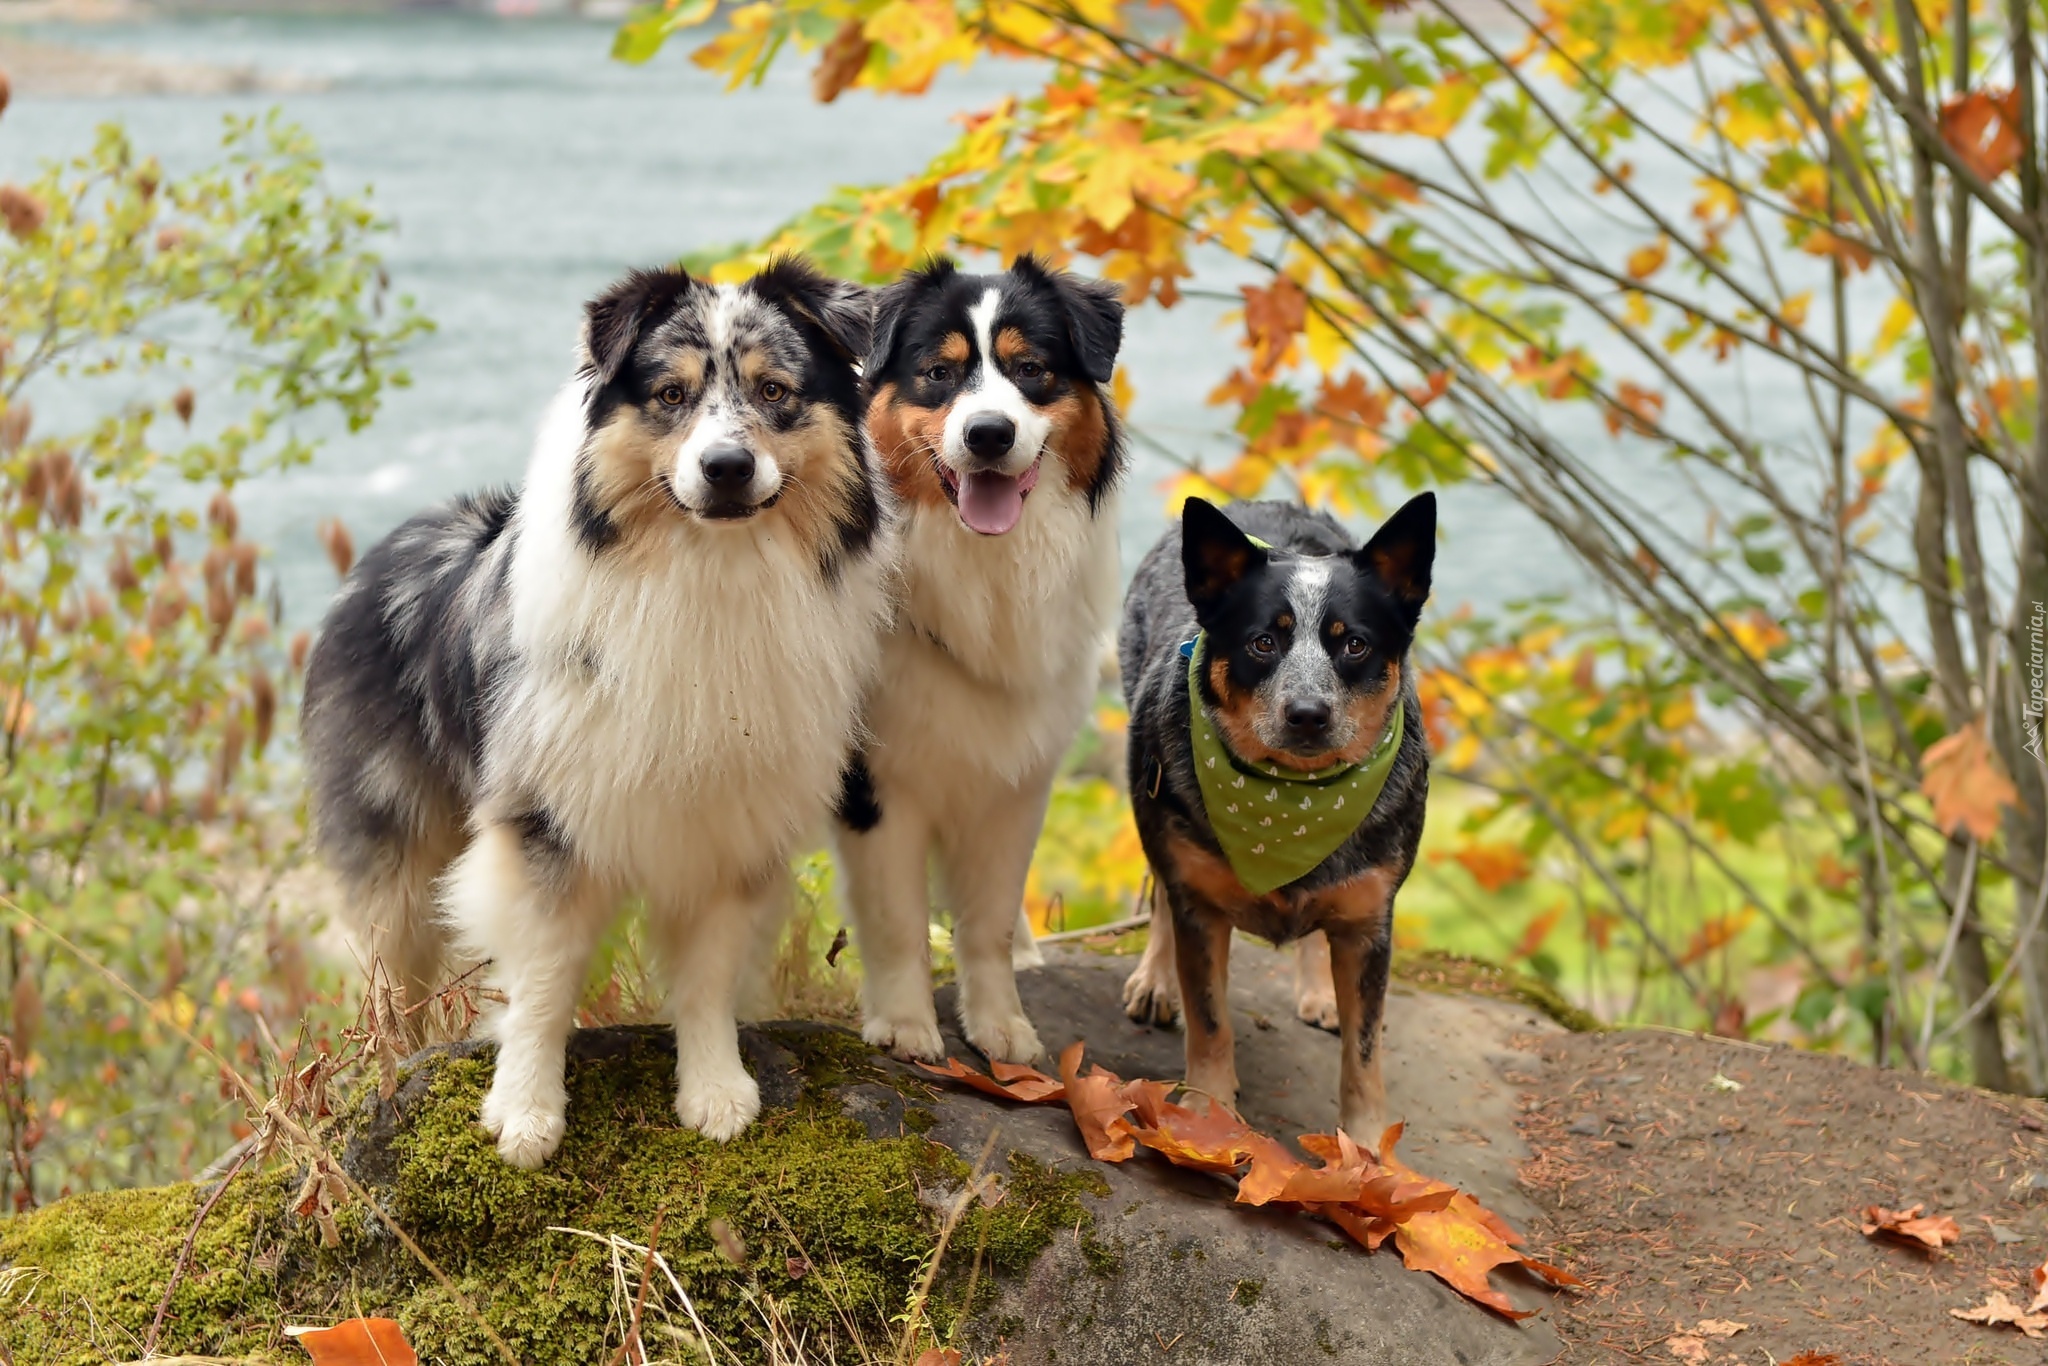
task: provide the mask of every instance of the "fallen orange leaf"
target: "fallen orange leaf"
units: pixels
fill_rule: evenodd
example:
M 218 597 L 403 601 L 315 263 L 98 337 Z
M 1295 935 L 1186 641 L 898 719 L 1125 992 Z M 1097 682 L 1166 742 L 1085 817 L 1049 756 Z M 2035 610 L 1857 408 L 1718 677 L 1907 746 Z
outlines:
M 418 1359 L 397 1322 L 387 1318 L 354 1318 L 329 1327 L 288 1327 L 284 1331 L 308 1351 L 316 1366 L 418 1366 Z
M 1060 1055 L 1060 1071 L 1065 1099 L 1091 1156 L 1098 1160 L 1122 1162 L 1135 1153 L 1135 1139 L 1132 1127 L 1125 1116 L 1133 1106 L 1123 1096 L 1124 1085 L 1122 1079 L 1096 1065 L 1085 1078 L 1078 1072 L 1085 1044 L 1077 1040 Z
M 1838 1354 L 1816 1352 L 1803 1352 L 1779 1365 L 1781 1366 L 1841 1366 L 1841 1359 Z
M 1950 1315 L 1958 1319 L 1993 1326 L 2005 1325 L 2017 1328 L 2027 1336 L 2035 1339 L 2048 1338 L 2048 1314 L 2028 1312 L 2009 1299 L 2003 1291 L 1992 1291 L 1983 1305 L 1970 1309 L 1950 1309 Z
M 2048 1312 L 2048 1260 L 2036 1267 L 2030 1273 L 2030 1284 L 2033 1291 L 2033 1297 L 2027 1308 L 2029 1312 Z
M 1922 1204 L 1916 1204 L 1902 1211 L 1894 1211 L 1878 1206 L 1865 1207 L 1862 1231 L 1866 1236 L 1886 1235 L 1904 1241 L 1915 1242 L 1935 1251 L 1960 1240 L 1961 1229 L 1951 1216 L 1921 1216 Z
M 949 1056 L 943 1065 L 916 1063 L 922 1070 L 962 1082 L 985 1093 L 1028 1103 L 1044 1102 L 1064 1098 L 1064 1088 L 1060 1082 L 1029 1067 L 998 1061 L 991 1062 L 992 1077 L 979 1072 Z

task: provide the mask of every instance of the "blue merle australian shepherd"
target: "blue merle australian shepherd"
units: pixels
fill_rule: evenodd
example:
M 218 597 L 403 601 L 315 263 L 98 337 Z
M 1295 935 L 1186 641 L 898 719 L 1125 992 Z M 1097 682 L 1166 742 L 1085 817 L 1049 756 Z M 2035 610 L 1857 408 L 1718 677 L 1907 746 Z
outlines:
M 742 1131 L 758 1112 L 758 1092 L 737 1051 L 735 1020 L 756 939 L 785 900 L 789 854 L 823 823 L 879 651 L 894 504 L 865 430 L 855 361 L 870 343 L 869 295 L 785 260 L 743 284 L 711 286 L 674 269 L 632 273 L 589 304 L 579 368 L 548 411 L 521 490 L 466 497 L 406 522 L 361 560 L 332 607 L 309 665 L 304 720 L 317 835 L 387 973 L 417 1002 L 444 982 L 450 960 L 486 960 L 507 1001 L 492 1025 L 499 1057 L 481 1117 L 509 1163 L 535 1168 L 557 1149 L 565 1129 L 564 1048 L 594 943 L 626 897 L 642 896 L 667 977 L 678 1042 L 677 1112 L 684 1123 L 722 1141 Z

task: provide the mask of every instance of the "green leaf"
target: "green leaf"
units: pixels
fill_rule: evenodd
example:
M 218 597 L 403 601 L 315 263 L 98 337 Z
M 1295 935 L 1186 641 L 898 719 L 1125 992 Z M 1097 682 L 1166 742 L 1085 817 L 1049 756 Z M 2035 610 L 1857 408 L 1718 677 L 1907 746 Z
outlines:
M 640 7 L 632 12 L 616 33 L 611 51 L 613 59 L 631 64 L 643 64 L 657 53 L 671 34 L 701 24 L 710 18 L 717 8 L 717 0 L 681 0 L 676 4 L 657 4 Z

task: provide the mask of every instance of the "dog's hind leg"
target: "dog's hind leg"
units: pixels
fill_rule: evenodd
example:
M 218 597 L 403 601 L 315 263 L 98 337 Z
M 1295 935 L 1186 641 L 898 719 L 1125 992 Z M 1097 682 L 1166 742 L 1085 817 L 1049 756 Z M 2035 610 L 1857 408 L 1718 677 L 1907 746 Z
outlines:
M 396 989 L 404 1008 L 405 1045 L 417 1046 L 430 1040 L 440 1013 L 426 1003 L 446 985 L 449 948 L 446 931 L 437 914 L 437 882 L 462 847 L 460 826 L 450 820 L 396 851 L 366 876 L 346 880 L 368 970 Z
M 530 850 L 515 825 L 495 822 L 483 825 L 451 870 L 444 888 L 444 911 L 461 944 L 480 958 L 492 959 L 492 976 L 508 999 L 490 1027 L 499 1047 L 492 1082 L 482 1106 L 481 1122 L 496 1138 L 499 1153 L 513 1166 L 536 1169 L 559 1148 L 566 1126 L 565 1049 L 594 944 L 612 906 L 565 857 L 543 850 Z
M 1340 1027 L 1337 992 L 1332 973 L 1331 953 L 1327 937 L 1321 930 L 1298 939 L 1295 948 L 1295 1004 L 1298 1018 L 1306 1023 L 1336 1033 Z
M 676 1112 L 682 1123 L 721 1143 L 739 1135 L 757 1116 L 760 1106 L 759 1086 L 745 1068 L 738 1049 L 737 1009 L 749 956 L 754 953 L 764 924 L 782 924 L 792 890 L 787 866 L 776 863 L 744 886 L 696 906 L 650 905 L 650 926 L 669 979 L 669 1005 L 677 1037 Z
M 938 850 L 944 885 L 955 916 L 955 952 L 959 975 L 959 1016 L 966 1038 L 991 1059 L 1022 1063 L 1041 1055 L 1041 1043 L 1018 995 L 1013 964 L 1014 938 L 1029 868 L 1049 799 L 1052 776 L 1048 773 L 1016 788 L 1000 788 L 978 807 L 952 811 L 939 828 Z
M 1124 984 L 1122 996 L 1126 1014 L 1135 1021 L 1165 1027 L 1173 1025 L 1179 1014 L 1180 1006 L 1172 911 L 1161 882 L 1155 875 L 1151 882 L 1150 923 L 1147 943 L 1139 962 Z
M 930 826 L 908 801 L 898 800 L 867 830 L 859 832 L 843 827 L 838 831 L 838 853 L 847 878 L 847 895 L 862 967 L 863 1038 L 898 1057 L 937 1060 L 945 1053 L 932 995 L 930 956 L 929 848 Z
M 1012 968 L 1016 970 L 1029 970 L 1044 966 L 1045 958 L 1036 940 L 1035 932 L 1030 920 L 1028 912 L 1020 900 L 1018 908 L 1011 955 Z
M 1229 1013 L 1228 988 L 1232 925 L 1227 917 L 1200 904 L 1183 889 L 1168 891 L 1172 907 L 1174 949 L 1186 1035 L 1186 1086 L 1226 1105 L 1235 1105 L 1238 1082 L 1234 1064 L 1234 1034 Z

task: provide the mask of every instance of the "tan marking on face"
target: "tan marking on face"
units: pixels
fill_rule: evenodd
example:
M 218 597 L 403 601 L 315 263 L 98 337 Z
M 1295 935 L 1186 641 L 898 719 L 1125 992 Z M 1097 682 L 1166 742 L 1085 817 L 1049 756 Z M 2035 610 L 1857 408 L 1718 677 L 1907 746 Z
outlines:
M 1346 630 L 1345 624 L 1341 621 L 1333 621 L 1328 629 L 1328 633 L 1333 639 L 1342 636 Z
M 1286 630 L 1292 629 L 1295 623 L 1295 619 L 1291 613 L 1283 612 L 1278 617 L 1276 623 L 1279 629 Z
M 1256 693 L 1234 689 L 1228 675 L 1228 663 L 1223 657 L 1211 658 L 1208 678 L 1220 704 L 1211 708 L 1212 719 L 1231 754 L 1250 764 L 1272 763 L 1292 770 L 1308 772 L 1327 765 L 1331 760 L 1320 758 L 1305 760 L 1299 756 L 1271 748 L 1257 735 L 1256 720 L 1263 704 Z
M 1034 349 L 1021 331 L 1013 327 L 1006 327 L 997 334 L 994 343 L 995 352 L 999 361 L 1008 366 L 1034 354 Z
M 786 390 L 794 394 L 796 387 L 795 378 L 783 367 L 778 364 L 772 354 L 760 348 L 750 348 L 738 357 L 737 368 L 749 394 L 763 383 L 772 380 L 782 385 Z
M 815 558 L 821 557 L 825 547 L 837 534 L 837 527 L 859 498 L 861 479 L 856 435 L 834 409 L 821 403 L 806 409 L 805 418 L 786 432 L 767 434 L 760 438 L 761 447 L 775 459 L 782 476 L 781 494 L 775 506 L 759 514 L 781 518 L 790 528 L 795 538 Z
M 620 543 L 631 555 L 637 550 L 655 551 L 654 545 L 687 516 L 673 498 L 658 473 L 684 435 L 657 430 L 639 408 L 621 408 L 614 419 L 592 436 L 590 491 L 595 505 L 604 511 L 619 533 Z
M 1344 748 L 1317 762 L 1317 767 L 1340 762 L 1355 763 L 1363 761 L 1378 743 L 1390 719 L 1392 708 L 1401 705 L 1402 666 L 1397 661 L 1390 663 L 1379 687 L 1369 694 L 1353 694 L 1348 706 L 1355 727 L 1353 740 Z
M 707 364 L 707 355 L 695 350 L 679 352 L 669 365 L 664 378 L 682 384 L 687 392 L 694 394 L 702 390 Z M 658 394 L 664 383 L 656 383 L 652 388 Z
M 1064 464 L 1068 488 L 1079 493 L 1094 486 L 1109 455 L 1107 422 L 1101 401 L 1091 385 L 1078 385 L 1072 391 L 1039 409 L 1051 420 L 1045 446 Z
M 894 383 L 883 385 L 872 398 L 867 414 L 869 431 L 893 487 L 900 498 L 918 506 L 944 508 L 951 506 L 932 461 L 943 440 L 945 410 L 920 408 L 903 400 Z
M 972 345 L 970 340 L 964 333 L 952 332 L 944 337 L 935 355 L 935 359 L 964 367 L 972 355 Z

